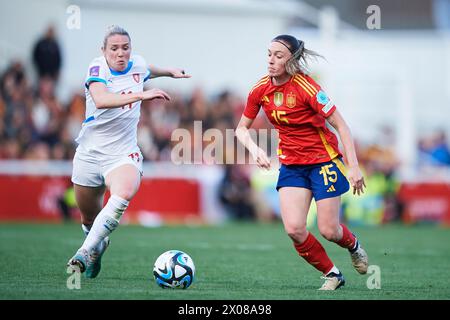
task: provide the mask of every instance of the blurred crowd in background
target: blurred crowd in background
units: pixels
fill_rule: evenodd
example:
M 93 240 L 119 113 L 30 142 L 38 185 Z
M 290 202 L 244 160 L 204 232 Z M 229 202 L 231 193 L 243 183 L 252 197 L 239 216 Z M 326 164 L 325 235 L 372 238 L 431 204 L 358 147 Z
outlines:
M 19 61 L 12 62 L 5 70 L 0 70 L 0 159 L 53 160 L 72 160 L 76 148 L 75 141 L 85 117 L 85 100 L 84 91 L 74 92 L 68 104 L 64 104 L 59 101 L 56 94 L 62 59 L 52 28 L 36 43 L 32 55 L 35 68 L 36 80 L 30 79 L 31 70 L 26 70 L 23 63 Z M 138 143 L 147 161 L 171 161 L 171 153 L 174 143 L 170 138 L 174 129 L 183 128 L 193 132 L 194 121 L 202 121 L 202 132 L 210 128 L 216 128 L 222 131 L 235 128 L 244 108 L 245 100 L 228 91 L 221 92 L 214 96 L 207 96 L 200 87 L 187 96 L 182 96 L 173 91 L 168 93 L 173 97 L 170 102 L 143 102 L 141 109 L 141 118 L 138 130 Z M 354 197 L 349 191 L 343 198 L 342 214 L 348 222 L 370 225 L 374 225 L 401 219 L 402 205 L 397 195 L 400 183 L 395 173 L 402 164 L 398 161 L 393 143 L 394 139 L 392 127 L 381 128 L 381 137 L 376 143 L 365 145 L 360 144 L 355 136 L 358 157 L 365 174 L 367 189 L 362 197 Z M 253 166 L 243 165 L 224 165 L 224 177 L 217 195 L 233 219 L 269 221 L 280 218 L 277 193 L 274 187 L 278 175 L 275 167 L 273 174 L 263 174 Z M 417 166 L 450 167 L 449 142 L 444 132 L 440 131 L 421 137 L 417 143 L 418 153 Z M 272 128 L 264 117 L 257 117 L 254 128 Z M 312 218 L 314 215 L 314 205 L 312 207 Z

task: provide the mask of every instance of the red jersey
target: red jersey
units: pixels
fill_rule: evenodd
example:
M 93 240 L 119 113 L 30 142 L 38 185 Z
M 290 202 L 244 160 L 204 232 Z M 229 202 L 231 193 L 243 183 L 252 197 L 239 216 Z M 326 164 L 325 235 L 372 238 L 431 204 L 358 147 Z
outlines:
M 279 144 L 278 155 L 281 163 L 286 165 L 295 164 L 315 164 L 329 161 L 341 155 L 339 151 L 337 137 L 326 127 L 325 119 L 335 111 L 336 107 L 319 86 L 311 77 L 298 73 L 286 83 L 279 86 L 273 85 L 270 76 L 265 76 L 254 86 L 249 94 L 244 113 L 246 117 L 254 119 L 262 107 L 268 118 L 279 133 Z

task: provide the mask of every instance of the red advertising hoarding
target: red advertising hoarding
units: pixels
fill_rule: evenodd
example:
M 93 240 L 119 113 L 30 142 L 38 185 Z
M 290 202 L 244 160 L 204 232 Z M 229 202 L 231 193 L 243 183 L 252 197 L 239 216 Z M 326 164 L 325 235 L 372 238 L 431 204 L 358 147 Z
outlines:
M 407 223 L 412 223 L 422 221 L 438 222 L 450 226 L 450 184 L 446 183 L 403 183 L 399 192 L 399 197 L 404 206 L 403 215 L 403 221 Z
M 156 223 L 159 218 L 163 222 L 201 221 L 200 187 L 196 180 L 180 178 L 144 178 L 138 192 L 131 202 L 124 218 L 124 222 L 149 224 Z M 62 214 L 57 201 L 63 197 L 64 192 L 71 186 L 70 177 L 56 176 L 0 175 L 0 196 L 2 204 L 0 208 L 0 221 L 58 222 L 62 220 Z M 74 209 L 75 220 L 77 214 Z

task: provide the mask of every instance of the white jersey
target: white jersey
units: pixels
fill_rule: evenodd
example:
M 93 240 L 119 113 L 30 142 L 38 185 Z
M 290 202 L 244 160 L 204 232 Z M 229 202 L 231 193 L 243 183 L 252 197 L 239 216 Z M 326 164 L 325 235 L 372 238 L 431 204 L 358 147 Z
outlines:
M 126 94 L 143 91 L 144 84 L 150 77 L 150 71 L 147 66 L 145 61 L 140 55 L 131 55 L 127 68 L 121 72 L 110 69 L 104 56 L 95 58 L 89 66 L 85 84 L 86 106 L 86 118 L 82 125 L 79 135 L 75 141 L 79 144 L 76 152 L 93 155 L 95 154 L 102 155 L 118 155 L 130 153 L 136 150 L 137 146 L 137 127 L 140 115 L 140 109 L 141 101 L 115 108 L 101 109 L 97 109 L 88 89 L 91 82 L 101 82 L 105 84 L 109 92 L 119 94 Z

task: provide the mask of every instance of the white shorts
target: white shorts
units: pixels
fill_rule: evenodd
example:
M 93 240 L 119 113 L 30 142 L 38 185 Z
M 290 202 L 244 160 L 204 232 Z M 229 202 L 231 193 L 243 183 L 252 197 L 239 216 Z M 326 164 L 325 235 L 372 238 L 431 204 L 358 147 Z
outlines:
M 118 167 L 125 164 L 131 164 L 135 166 L 142 176 L 143 174 L 143 156 L 139 149 L 127 155 L 113 156 L 93 156 L 78 152 L 78 150 L 75 154 L 73 162 L 72 182 L 78 185 L 92 187 L 105 186 L 105 179 L 109 172 Z

